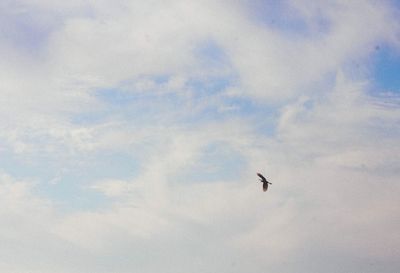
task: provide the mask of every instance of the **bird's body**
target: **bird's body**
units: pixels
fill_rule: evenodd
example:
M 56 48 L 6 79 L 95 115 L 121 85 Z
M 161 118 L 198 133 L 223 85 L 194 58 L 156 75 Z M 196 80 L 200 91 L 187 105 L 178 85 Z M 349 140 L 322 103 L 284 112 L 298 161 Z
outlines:
M 264 176 L 262 174 L 258 173 L 257 174 L 260 178 L 260 182 L 264 183 L 263 184 L 263 190 L 264 192 L 268 190 L 268 184 L 273 184 L 269 182 L 268 182 Z
M 263 190 L 264 192 L 268 190 L 268 182 L 264 183 L 263 184 Z

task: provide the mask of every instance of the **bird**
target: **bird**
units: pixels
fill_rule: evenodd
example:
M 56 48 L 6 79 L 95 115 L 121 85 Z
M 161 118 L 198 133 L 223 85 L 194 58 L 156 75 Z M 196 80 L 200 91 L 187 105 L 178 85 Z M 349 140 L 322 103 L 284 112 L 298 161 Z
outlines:
M 268 187 L 268 184 L 273 184 L 269 182 L 268 182 L 264 176 L 262 174 L 258 173 L 257 174 L 260 178 L 260 182 L 264 183 L 263 184 L 263 190 L 264 192 L 267 191 Z

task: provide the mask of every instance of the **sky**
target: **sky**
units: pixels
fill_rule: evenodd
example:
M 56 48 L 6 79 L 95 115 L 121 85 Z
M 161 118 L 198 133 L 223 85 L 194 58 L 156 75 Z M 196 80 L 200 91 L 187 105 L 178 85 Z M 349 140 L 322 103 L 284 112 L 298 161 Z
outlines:
M 155 273 L 259 272 L 394 273 L 400 270 L 400 45 L 400 3 L 394 0 L 327 1 L 217 0 L 191 1 L 80 0 L 60 1 L 38 0 L 0 0 L 0 271 L 7 273 L 125 273 L 132 272 Z M 273 185 L 264 193 L 256 172 L 262 172 Z

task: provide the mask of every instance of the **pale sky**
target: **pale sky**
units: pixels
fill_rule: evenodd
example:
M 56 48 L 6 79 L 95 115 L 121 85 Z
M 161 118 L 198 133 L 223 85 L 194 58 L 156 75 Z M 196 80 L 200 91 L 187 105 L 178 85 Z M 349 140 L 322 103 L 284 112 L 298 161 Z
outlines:
M 400 3 L 394 0 L 275 1 L 271 0 L 158 0 L 146 1 L 124 0 L 76 0 L 62 1 L 40 0 L 0 0 L 0 273 L 263 273 L 267 272 L 286 273 L 398 273 L 400 269 Z M 262 172 L 273 185 L 264 193 L 256 172 Z

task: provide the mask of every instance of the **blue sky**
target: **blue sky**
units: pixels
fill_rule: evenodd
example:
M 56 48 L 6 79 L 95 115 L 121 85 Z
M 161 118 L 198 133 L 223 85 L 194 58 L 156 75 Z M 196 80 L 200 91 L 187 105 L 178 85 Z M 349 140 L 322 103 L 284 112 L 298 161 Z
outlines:
M 396 1 L 261 1 L 137 1 L 133 0 L 52 2 L 19 0 L 0 2 L 0 127 L 0 271 L 9 273 L 160 272 L 333 272 L 393 273 L 400 267 L 399 230 L 400 90 L 400 11 Z M 256 172 L 262 172 L 272 183 L 267 193 L 263 191 Z
M 375 82 L 377 86 L 377 89 L 389 92 L 396 93 L 400 92 L 400 82 L 399 78 L 400 64 L 400 54 L 396 48 L 386 47 L 380 48 L 382 47 L 378 46 L 376 48 L 377 51 L 374 64 L 374 68 L 372 72 L 372 77 Z

